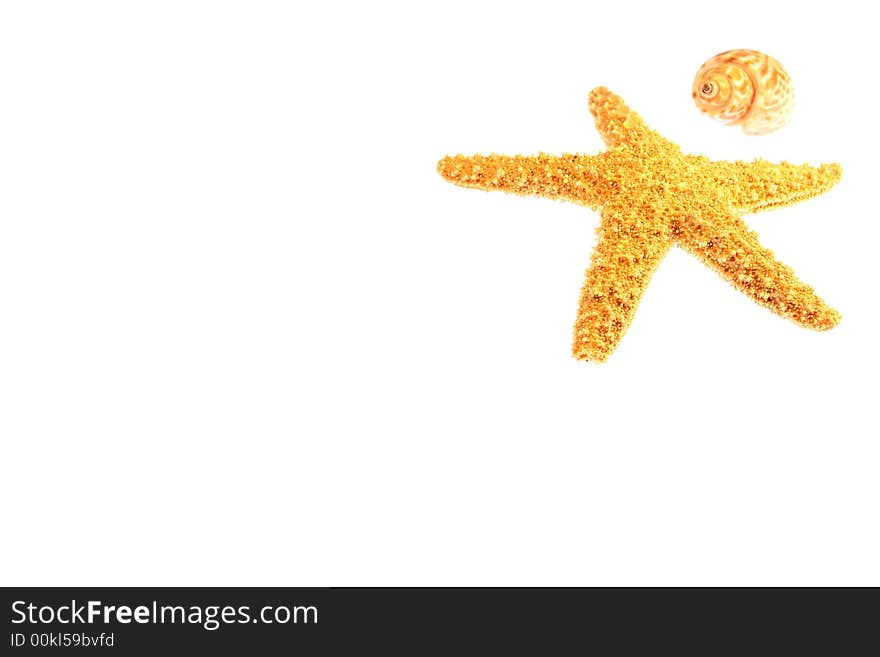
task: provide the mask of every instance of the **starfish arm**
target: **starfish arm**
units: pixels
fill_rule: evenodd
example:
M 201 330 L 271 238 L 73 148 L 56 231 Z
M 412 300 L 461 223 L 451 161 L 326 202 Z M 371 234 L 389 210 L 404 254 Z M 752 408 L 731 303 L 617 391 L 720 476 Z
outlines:
M 777 261 L 771 251 L 760 245 L 757 237 L 740 218 L 730 214 L 720 221 L 692 216 L 673 222 L 673 232 L 676 243 L 708 265 L 739 290 L 775 313 L 813 330 L 826 330 L 834 327 L 840 320 L 840 314 L 830 307 L 807 285 L 798 280 L 791 268 Z
M 629 108 L 621 98 L 604 87 L 597 87 L 590 92 L 589 99 L 589 108 L 594 117 L 596 128 L 608 148 L 612 149 L 625 145 L 633 146 L 639 144 L 643 146 L 650 143 L 679 152 L 678 147 L 655 131 L 651 130 L 637 113 Z
M 628 328 L 643 294 L 655 270 L 671 246 L 671 234 L 666 224 L 647 221 L 645 212 L 632 204 L 616 201 L 602 208 L 602 218 L 598 231 L 599 239 L 586 274 L 581 293 L 572 349 L 574 357 L 582 360 L 605 361 L 614 350 Z
M 784 206 L 821 194 L 833 187 L 841 179 L 842 169 L 839 164 L 823 164 L 817 167 L 804 164 L 797 165 L 786 162 L 774 163 L 759 159 L 752 162 L 710 162 L 709 166 L 716 182 L 730 196 L 733 207 L 742 212 L 751 213 Z
M 497 190 L 518 194 L 565 200 L 585 205 L 595 209 L 601 205 L 609 187 L 604 171 L 604 159 L 600 156 L 591 156 L 574 154 L 557 156 L 542 153 L 536 156 L 477 155 L 471 156 L 447 156 L 438 162 L 438 172 L 448 181 L 461 186 L 489 190 Z

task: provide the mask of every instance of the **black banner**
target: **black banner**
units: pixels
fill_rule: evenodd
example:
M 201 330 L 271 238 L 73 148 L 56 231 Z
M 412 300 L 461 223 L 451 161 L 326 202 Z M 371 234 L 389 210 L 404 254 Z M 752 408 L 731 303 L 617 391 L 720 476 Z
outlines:
M 852 654 L 875 621 L 878 608 L 876 590 L 732 589 L 468 589 L 174 588 L 2 588 L 4 626 L 3 655 L 49 650 L 108 655 L 205 654 L 209 651 L 237 654 L 418 654 L 440 650 L 453 654 L 495 654 L 507 652 L 559 655 L 596 651 L 626 654 L 664 648 L 709 653 L 732 648 L 754 652 L 790 652 L 797 644 L 828 653 Z M 876 637 L 867 639 L 876 648 Z

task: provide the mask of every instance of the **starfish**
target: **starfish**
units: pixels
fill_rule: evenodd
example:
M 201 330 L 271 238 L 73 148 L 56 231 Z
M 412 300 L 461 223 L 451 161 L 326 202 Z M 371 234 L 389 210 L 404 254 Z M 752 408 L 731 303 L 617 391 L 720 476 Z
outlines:
M 837 163 L 815 166 L 765 162 L 714 161 L 702 156 L 682 153 L 680 147 L 649 128 L 620 98 L 602 86 L 590 92 L 589 107 L 607 150 L 597 155 L 569 154 L 447 156 L 438 162 L 438 172 L 449 181 L 461 186 L 564 200 L 601 210 L 597 241 L 581 292 L 572 350 L 576 359 L 604 362 L 616 348 L 630 324 L 650 278 L 673 244 L 692 254 L 757 303 L 805 327 L 817 330 L 831 329 L 841 317 L 761 244 L 739 215 L 793 204 L 826 191 L 839 181 L 842 169 Z

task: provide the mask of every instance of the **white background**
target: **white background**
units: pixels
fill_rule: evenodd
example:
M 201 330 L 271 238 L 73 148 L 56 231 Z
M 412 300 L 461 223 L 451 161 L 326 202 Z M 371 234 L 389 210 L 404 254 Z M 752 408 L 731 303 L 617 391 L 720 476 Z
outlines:
M 877 423 L 878 261 L 876 36 L 866 3 L 599 3 L 438 3 L 154 2 L 5 2 L 0 9 L 0 501 L 0 583 L 24 585 L 636 585 L 880 585 L 880 449 Z M 587 93 L 605 84 L 683 149 L 715 158 L 842 162 L 844 181 L 820 198 L 746 219 L 771 249 L 844 316 L 838 329 L 813 334 L 758 307 L 694 259 L 675 249 L 661 265 L 620 348 L 604 366 L 570 358 L 571 327 L 599 216 L 583 207 L 456 188 L 436 175 L 436 161 L 448 152 L 598 152 L 603 148 L 586 107 Z M 742 46 L 766 51 L 787 66 L 798 102 L 790 127 L 753 139 L 699 115 L 690 98 L 691 77 L 707 57 Z

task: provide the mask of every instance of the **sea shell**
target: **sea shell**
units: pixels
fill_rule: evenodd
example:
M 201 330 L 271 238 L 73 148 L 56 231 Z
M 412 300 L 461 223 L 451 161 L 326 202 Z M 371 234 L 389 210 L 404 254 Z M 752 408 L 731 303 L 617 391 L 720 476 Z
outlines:
M 729 51 L 716 55 L 703 64 L 694 78 L 692 94 L 697 107 L 708 116 L 730 125 L 740 125 L 746 134 L 755 135 L 771 132 L 785 125 L 790 119 L 794 101 L 790 77 L 777 60 L 761 52 L 743 49 Z

